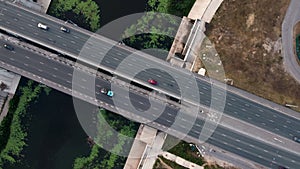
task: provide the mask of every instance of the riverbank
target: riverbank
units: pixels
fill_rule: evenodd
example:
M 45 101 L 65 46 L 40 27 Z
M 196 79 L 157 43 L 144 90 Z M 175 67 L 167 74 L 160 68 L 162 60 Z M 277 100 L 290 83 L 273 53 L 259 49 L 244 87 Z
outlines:
M 74 161 L 76 157 L 88 155 L 90 148 L 87 139 L 88 137 L 79 124 L 73 105 L 73 101 L 71 96 L 52 89 L 48 96 L 45 91 L 40 94 L 38 102 L 33 102 L 28 108 L 28 113 L 23 118 L 27 123 L 23 125 L 27 132 L 27 136 L 25 140 L 26 145 L 22 151 L 17 163 L 11 165 L 7 164 L 4 169 L 47 169 L 71 169 Z M 84 102 L 83 102 L 83 104 L 89 104 Z
M 128 120 L 123 117 L 112 113 L 114 112 L 109 112 L 103 109 L 100 109 L 97 115 L 97 134 L 96 138 L 92 139 L 94 144 L 93 145 L 89 156 L 76 158 L 74 162 L 74 169 L 93 168 L 118 169 L 122 169 L 126 161 L 126 154 L 128 156 L 133 140 L 129 138 L 134 138 L 138 128 L 138 124 Z M 116 133 L 113 132 L 116 131 Z
M 7 115 L 1 123 L 0 128 L 0 137 L 1 141 L 0 150 L 0 167 L 7 163 L 10 164 L 15 164 L 20 156 L 20 154 L 26 144 L 25 139 L 27 135 L 27 131 L 23 124 L 27 124 L 27 121 L 23 121 L 23 119 L 26 115 L 29 104 L 37 100 L 41 91 L 41 87 L 33 83 L 33 81 L 28 81 L 26 86 L 19 87 L 19 92 L 13 97 L 9 103 L 9 110 Z
M 148 0 L 146 8 L 147 15 L 144 16 L 138 20 L 136 24 L 131 26 L 125 30 L 123 37 L 123 42 L 127 45 L 139 50 L 146 49 L 156 49 L 165 50 L 165 52 L 157 51 L 153 53 L 154 55 L 165 60 L 168 50 L 170 49 L 174 39 L 175 38 L 168 35 L 175 35 L 178 27 L 180 23 L 180 20 L 174 20 L 174 16 L 179 19 L 184 16 L 187 16 L 194 3 L 195 0 L 190 1 L 186 0 L 181 0 L 181 3 L 175 0 L 159 0 L 161 1 Z M 158 15 L 164 13 L 169 15 Z

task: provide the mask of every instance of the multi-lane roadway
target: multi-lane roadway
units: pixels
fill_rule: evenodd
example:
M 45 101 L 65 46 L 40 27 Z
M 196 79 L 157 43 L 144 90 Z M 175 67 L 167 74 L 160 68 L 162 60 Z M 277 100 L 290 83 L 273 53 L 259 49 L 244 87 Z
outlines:
M 0 1 L 0 19 L 1 23 L 0 28 L 20 35 L 35 42 L 69 55 L 77 56 L 82 52 L 84 53 L 83 58 L 91 63 L 98 64 L 100 58 L 103 58 L 101 66 L 108 69 L 115 70 L 125 58 L 127 58 L 126 67 L 131 68 L 129 72 L 138 69 L 144 70 L 139 73 L 136 77 L 140 82 L 144 82 L 144 85 L 150 85 L 146 83 L 147 79 L 152 78 L 156 79 L 160 83 L 155 89 L 167 94 L 180 95 L 180 90 L 176 82 L 180 83 L 184 82 L 185 91 L 184 95 L 189 97 L 188 99 L 196 99 L 198 93 L 200 96 L 200 103 L 206 106 L 210 106 L 212 101 L 223 101 L 224 91 L 218 88 L 214 88 L 216 95 L 211 96 L 212 87 L 208 80 L 197 78 L 196 82 L 198 87 L 197 91 L 193 90 L 191 74 L 183 70 L 171 67 L 170 65 L 148 55 L 140 54 L 133 54 L 135 57 L 126 57 L 132 53 L 125 48 L 117 45 L 113 47 L 113 42 L 105 38 L 90 38 L 91 33 L 69 25 L 71 29 L 70 35 L 62 32 L 58 29 L 65 23 L 50 17 L 38 15 L 34 13 L 16 8 Z M 224 113 L 284 137 L 290 139 L 295 135 L 300 135 L 300 125 L 299 120 L 286 115 L 253 101 L 230 92 L 227 92 Z M 34 63 L 37 64 L 31 68 L 40 69 L 32 72 L 38 75 L 43 76 L 64 86 L 70 87 L 72 82 L 72 70 L 69 71 L 64 67 L 60 69 L 52 64 L 49 60 L 39 61 L 39 57 L 28 59 L 32 55 L 28 54 L 27 57 L 18 59 L 13 57 L 7 58 L 2 62 L 8 62 L 28 71 L 30 64 Z M 175 120 L 167 113 L 163 113 L 161 118 L 155 120 L 167 126 L 172 124 Z M 134 104 L 139 105 L 139 109 L 146 110 L 149 106 L 149 102 L 140 99 Z M 47 31 L 41 30 L 36 25 L 40 22 L 47 24 L 51 28 Z M 175 76 L 171 76 L 162 70 L 173 72 Z M 103 83 L 107 87 L 110 85 L 103 82 L 98 82 L 99 86 Z M 107 103 L 114 104 L 111 100 L 107 98 Z M 30 63 L 23 62 L 27 59 L 34 62 Z M 198 129 L 194 131 L 197 133 L 202 130 Z M 293 159 L 294 154 L 287 158 Z M 150 69 L 154 67 L 162 69 Z M 194 126 L 202 125 L 196 123 Z M 126 71 L 121 73 L 126 75 Z M 295 164 L 290 160 L 290 164 Z M 38 64 L 43 65 L 39 68 Z M 47 68 L 48 64 L 52 65 Z M 98 87 L 95 91 L 99 91 Z M 187 123 L 183 119 L 183 123 Z M 84 50 L 80 50 L 84 47 Z
M 99 93 L 101 87 L 109 87 L 111 84 L 107 81 L 100 78 L 95 79 L 95 89 L 96 93 L 87 89 L 86 80 L 93 78 L 91 75 L 87 74 L 76 84 L 72 83 L 72 76 L 74 68 L 70 66 L 53 60 L 24 49 L 14 45 L 15 49 L 14 51 L 10 51 L 0 46 L 0 61 L 34 74 L 40 77 L 64 86 L 68 88 L 72 88 L 72 85 L 78 85 L 78 88 L 84 89 L 86 95 L 92 96 L 96 95 L 97 99 L 110 104 L 114 104 L 111 98 Z M 237 133 L 226 128 L 219 126 L 207 142 L 211 144 L 222 148 L 236 154 L 249 159 L 266 166 L 271 167 L 280 165 L 287 166 L 291 168 L 295 168 L 300 165 L 300 161 L 296 161 L 300 156 L 296 154 L 278 148 L 239 133 Z M 174 122 L 178 113 L 178 109 L 168 105 L 162 114 L 140 113 L 138 115 L 148 119 L 154 118 L 156 122 L 169 127 L 174 124 L 179 126 L 172 126 L 180 130 L 185 131 L 184 127 L 189 125 L 186 124 L 191 122 L 193 126 L 189 133 L 190 137 L 198 138 L 204 122 L 202 118 L 198 117 L 194 124 L 191 116 L 186 115 L 182 118 L 180 118 L 181 122 Z M 137 109 L 146 110 L 149 108 L 147 97 L 137 92 L 132 91 L 130 94 L 130 98 L 132 103 Z M 120 97 L 119 100 L 124 100 L 126 96 L 116 94 L 115 97 Z M 128 105 L 117 104 L 123 109 L 128 109 Z M 9 42 L 4 41 L 0 41 L 1 44 Z M 126 90 L 119 86 L 120 90 Z
M 194 78 L 190 73 L 180 69 L 175 68 L 164 62 L 148 55 L 134 53 L 132 58 L 127 56 L 131 54 L 131 51 L 117 45 L 113 47 L 113 42 L 106 38 L 90 37 L 88 33 L 77 27 L 71 27 L 71 32 L 68 34 L 63 32 L 58 28 L 65 23 L 50 17 L 38 15 L 34 13 L 11 6 L 1 2 L 0 20 L 1 22 L 0 28 L 15 32 L 36 42 L 62 52 L 71 54 L 78 57 L 78 55 L 86 60 L 97 65 L 102 57 L 101 66 L 115 70 L 120 67 L 120 63 L 125 60 L 126 72 L 121 72 L 127 76 L 130 76 L 131 71 L 142 70 L 135 78 L 149 86 L 146 80 L 152 78 L 157 80 L 159 85 L 154 88 L 165 93 L 178 95 L 182 94 L 189 99 L 197 101 L 198 94 L 200 97 L 200 104 L 210 107 L 212 102 L 224 102 L 225 91 L 215 87 L 212 88 L 210 83 L 206 79 L 196 78 L 197 87 L 198 92 L 193 85 Z M 257 126 L 275 133 L 282 136 L 290 139 L 295 135 L 300 135 L 300 124 L 298 119 L 295 119 L 243 97 L 237 95 L 227 91 L 224 113 Z M 36 27 L 39 22 L 45 23 L 50 27 L 47 32 Z M 179 89 L 177 83 L 184 85 L 184 89 Z M 173 72 L 172 76 L 165 72 Z M 222 109 L 222 105 L 216 108 Z M 153 67 L 158 69 L 152 69 Z

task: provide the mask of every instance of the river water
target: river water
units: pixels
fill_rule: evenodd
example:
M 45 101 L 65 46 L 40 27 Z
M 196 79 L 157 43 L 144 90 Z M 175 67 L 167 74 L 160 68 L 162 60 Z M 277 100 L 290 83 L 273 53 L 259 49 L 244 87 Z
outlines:
M 100 14 L 101 12 L 100 19 L 101 17 L 100 25 L 102 26 L 112 21 L 124 16 L 131 14 L 143 12 L 145 11 L 147 0 L 125 0 L 127 1 L 121 0 L 94 0 L 98 5 L 100 8 Z

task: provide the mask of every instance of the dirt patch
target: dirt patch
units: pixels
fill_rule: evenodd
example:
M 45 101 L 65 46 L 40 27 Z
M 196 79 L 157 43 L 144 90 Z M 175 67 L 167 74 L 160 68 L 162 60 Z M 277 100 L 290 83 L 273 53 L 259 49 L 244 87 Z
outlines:
M 164 162 L 161 158 L 162 157 L 159 157 L 156 162 L 153 168 L 154 169 L 172 169 L 172 167 L 171 167 Z
M 208 168 L 214 169 L 218 169 L 222 167 L 224 169 L 241 169 L 232 165 L 234 164 L 231 164 L 228 162 L 217 159 L 211 156 L 206 156 L 205 159 L 206 162 L 203 166 L 203 167 Z
M 172 161 L 166 159 L 161 156 L 159 156 L 155 163 L 154 167 L 152 168 L 155 169 L 188 169 L 184 167 L 179 165 Z
M 289 4 L 289 0 L 252 0 L 248 1 L 224 0 L 209 26 L 207 28 L 207 33 L 210 40 L 214 43 L 224 66 L 226 77 L 234 80 L 234 85 L 237 87 L 278 103 L 282 105 L 287 103 L 292 104 L 300 104 L 300 85 L 284 70 L 280 51 L 281 47 L 281 25 L 286 11 Z M 296 111 L 300 111 L 299 107 Z

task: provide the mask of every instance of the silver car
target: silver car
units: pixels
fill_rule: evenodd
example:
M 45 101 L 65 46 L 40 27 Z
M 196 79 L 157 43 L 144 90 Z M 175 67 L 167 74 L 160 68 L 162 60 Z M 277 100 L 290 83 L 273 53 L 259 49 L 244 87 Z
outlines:
M 60 29 L 62 31 L 68 33 L 70 32 L 70 29 L 66 28 L 68 27 L 61 26 Z

